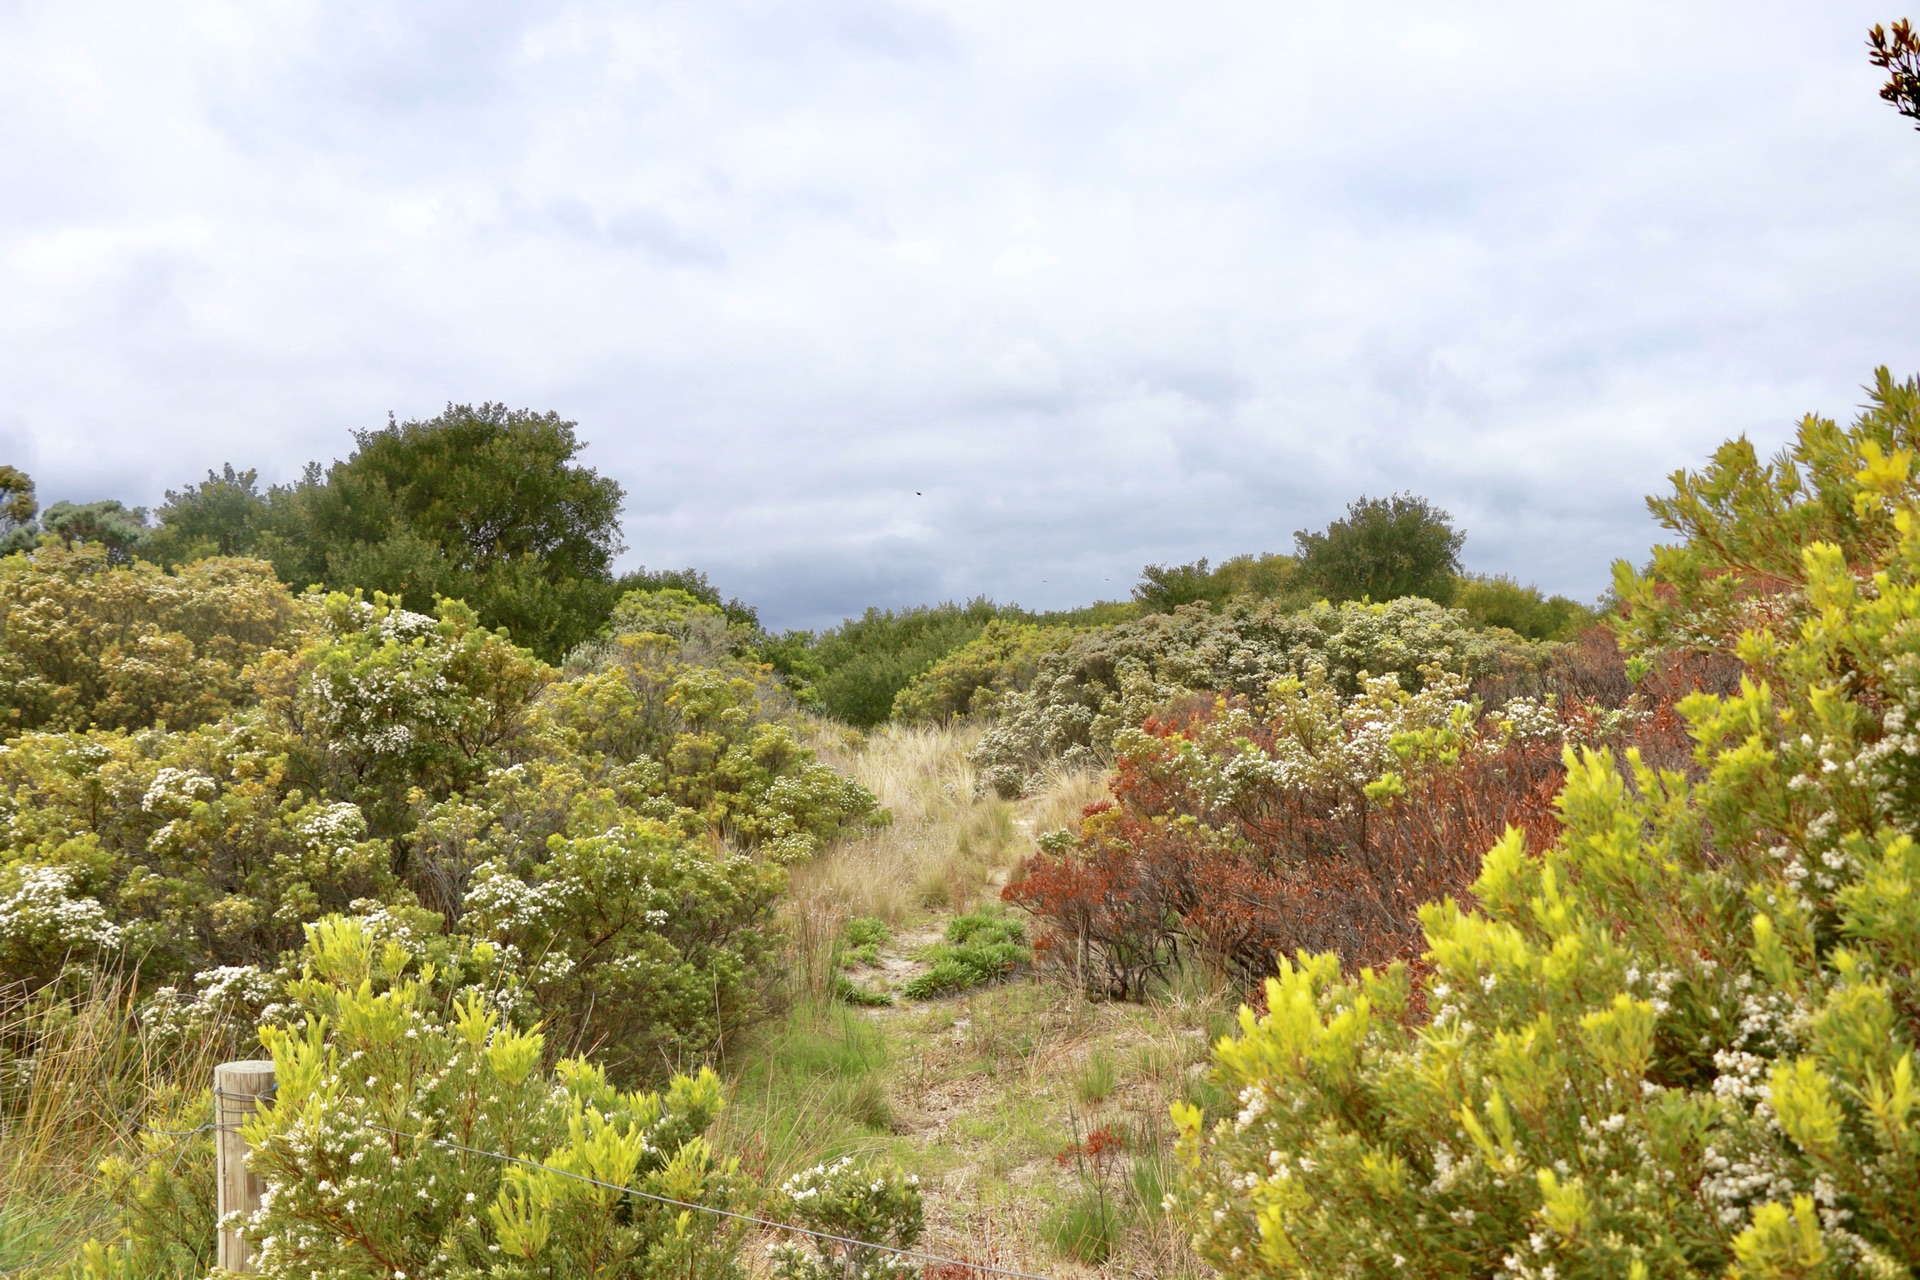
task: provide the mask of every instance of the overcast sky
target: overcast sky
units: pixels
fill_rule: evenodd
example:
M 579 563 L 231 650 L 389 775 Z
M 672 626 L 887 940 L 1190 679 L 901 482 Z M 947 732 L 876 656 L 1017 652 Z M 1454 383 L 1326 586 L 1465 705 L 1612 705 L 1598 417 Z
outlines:
M 1124 596 L 1142 564 L 1289 547 L 1357 495 L 1416 490 L 1455 513 L 1470 564 L 1590 599 L 1656 536 L 1641 498 L 1733 433 L 1775 446 L 1804 411 L 1850 417 L 1875 364 L 1920 371 L 1920 136 L 1879 99 L 1863 36 L 1891 0 L 1317 3 L 698 1 L 683 3 L 124 3 L 0 1 L 0 458 L 35 475 L 43 501 L 111 496 L 147 504 L 227 460 L 281 482 L 350 450 L 349 431 L 482 399 L 557 411 L 579 423 L 587 462 L 627 487 L 625 565 L 700 566 L 779 625 L 818 625 L 863 608 L 986 594 L 1040 608 Z

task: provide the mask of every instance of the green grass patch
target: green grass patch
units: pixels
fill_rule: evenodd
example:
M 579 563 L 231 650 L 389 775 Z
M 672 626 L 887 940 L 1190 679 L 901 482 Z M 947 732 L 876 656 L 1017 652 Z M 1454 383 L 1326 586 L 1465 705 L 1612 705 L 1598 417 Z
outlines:
M 882 920 L 871 917 L 856 917 L 847 921 L 843 928 L 843 933 L 849 945 L 855 948 L 877 947 L 891 940 L 893 935 L 889 926 Z
M 833 992 L 835 999 L 845 1004 L 857 1007 L 890 1007 L 895 1003 L 890 993 L 856 982 L 844 974 L 836 976 Z
M 1117 1088 L 1119 1073 L 1112 1055 L 1103 1049 L 1095 1048 L 1076 1070 L 1073 1082 L 1076 1095 L 1085 1104 L 1096 1105 L 1107 1100 Z
M 954 918 L 947 927 L 945 941 L 927 949 L 922 958 L 928 962 L 929 970 L 901 986 L 902 993 L 911 999 L 924 1000 L 965 991 L 1004 979 L 1032 957 L 1022 922 L 1007 915 L 997 904 Z
M 747 1168 L 772 1184 L 816 1162 L 881 1149 L 896 1122 L 888 1090 L 889 1053 L 884 1031 L 867 1018 L 842 1004 L 822 1002 L 795 1005 L 782 1024 L 758 1037 L 742 1052 L 731 1103 L 722 1114 L 722 1141 L 727 1149 L 741 1156 Z
M 1089 1190 L 1053 1208 L 1040 1221 L 1040 1232 L 1043 1238 L 1059 1254 L 1091 1266 L 1102 1266 L 1113 1253 L 1121 1235 L 1122 1223 L 1118 1207 L 1109 1199 Z

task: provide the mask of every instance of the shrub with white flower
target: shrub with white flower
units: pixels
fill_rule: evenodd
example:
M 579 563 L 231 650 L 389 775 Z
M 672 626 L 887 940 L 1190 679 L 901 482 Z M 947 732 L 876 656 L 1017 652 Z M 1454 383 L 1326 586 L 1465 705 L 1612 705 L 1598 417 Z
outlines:
M 1117 734 L 1137 727 L 1176 696 L 1192 689 L 1238 695 L 1260 706 L 1277 681 L 1301 677 L 1316 665 L 1342 697 L 1356 693 L 1363 674 L 1396 676 L 1406 690 L 1418 689 L 1424 668 L 1435 667 L 1470 677 L 1493 669 L 1517 654 L 1538 651 L 1474 628 L 1465 614 L 1410 596 L 1384 604 L 1324 603 L 1294 611 L 1279 603 L 1239 602 L 1216 614 L 1203 603 L 1076 636 L 1063 650 L 1041 656 L 1030 688 L 1002 699 L 995 722 L 973 753 L 984 787 L 1009 797 L 1027 792 L 1048 769 L 1110 763 Z
M 33 985 L 53 979 L 69 964 L 88 965 L 103 955 L 112 955 L 120 945 L 121 931 L 96 898 L 75 893 L 78 875 L 72 867 L 20 864 L 0 869 L 0 975 Z
M 918 1261 L 872 1244 L 912 1250 L 924 1231 L 924 1210 L 918 1179 L 889 1161 L 862 1163 L 844 1156 L 835 1162 L 818 1164 L 790 1177 L 779 1191 L 780 1203 L 791 1222 L 839 1239 L 801 1236 L 769 1247 L 774 1280 L 879 1280 L 920 1275 Z
M 232 1220 L 254 1243 L 256 1272 L 270 1280 L 361 1277 L 365 1280 L 514 1280 L 577 1275 L 619 1280 L 736 1275 L 737 1232 L 721 1220 L 626 1193 L 626 1188 L 677 1201 L 727 1208 L 736 1192 L 734 1164 L 715 1156 L 703 1135 L 722 1105 L 721 1084 L 711 1071 L 675 1077 L 663 1092 L 621 1092 L 591 1062 L 571 1058 L 546 1071 L 542 1035 L 515 1029 L 478 987 L 450 993 L 430 967 L 417 970 L 403 945 L 379 939 L 362 921 L 336 918 L 314 924 L 292 995 L 299 1011 L 286 1025 L 261 1031 L 275 1065 L 276 1093 L 245 1127 L 251 1166 L 269 1185 L 261 1210 Z

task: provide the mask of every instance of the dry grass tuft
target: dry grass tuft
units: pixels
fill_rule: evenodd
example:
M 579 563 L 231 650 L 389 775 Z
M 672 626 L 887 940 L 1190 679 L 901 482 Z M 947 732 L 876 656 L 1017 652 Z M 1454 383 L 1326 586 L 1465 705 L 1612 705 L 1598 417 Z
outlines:
M 964 909 L 996 873 L 1024 851 L 1027 839 L 1008 801 L 976 796 L 976 774 L 967 754 L 983 731 L 979 725 L 885 726 L 857 743 L 830 728 L 817 733 L 813 744 L 826 762 L 872 789 L 893 816 L 889 826 L 837 845 L 794 872 L 792 899 L 796 916 L 826 919 L 869 915 L 899 927 L 927 908 Z
M 102 974 L 84 995 L 69 997 L 44 992 L 0 998 L 0 1272 L 58 1263 L 92 1231 L 103 1229 L 112 1210 L 100 1191 L 96 1173 L 106 1156 L 138 1154 L 142 1129 L 181 1110 L 181 1101 L 208 1087 L 214 1065 L 231 1055 L 232 1046 L 213 1036 L 181 1046 L 157 1046 L 140 1026 L 134 1014 L 141 993 L 131 976 Z

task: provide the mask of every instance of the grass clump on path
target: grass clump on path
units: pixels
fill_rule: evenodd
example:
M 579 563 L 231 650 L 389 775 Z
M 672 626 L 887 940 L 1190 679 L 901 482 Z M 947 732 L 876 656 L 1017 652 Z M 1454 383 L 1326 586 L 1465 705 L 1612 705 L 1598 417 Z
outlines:
M 929 969 L 901 986 L 902 994 L 912 999 L 923 1000 L 968 990 L 1002 980 L 1032 958 L 1022 922 L 1008 916 L 996 905 L 954 918 L 946 928 L 946 941 L 932 945 L 925 954 Z

